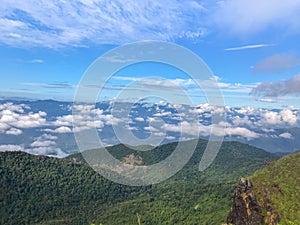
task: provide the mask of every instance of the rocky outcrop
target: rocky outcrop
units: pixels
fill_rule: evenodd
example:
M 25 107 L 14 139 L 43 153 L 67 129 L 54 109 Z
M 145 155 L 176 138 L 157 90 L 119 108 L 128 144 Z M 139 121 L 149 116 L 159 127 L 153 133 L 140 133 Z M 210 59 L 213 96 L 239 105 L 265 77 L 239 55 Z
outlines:
M 229 224 L 240 225 L 258 225 L 262 224 L 263 221 L 262 210 L 259 204 L 253 191 L 253 186 L 251 181 L 243 178 L 241 178 L 236 188 L 234 195 L 233 205 L 231 210 L 228 215 L 227 219 L 227 223 Z
M 143 160 L 142 160 L 141 156 L 136 156 L 132 153 L 133 154 L 127 155 L 127 156 L 123 158 L 123 162 L 130 165 L 141 165 L 143 164 Z
M 263 191 L 263 197 L 260 201 L 260 205 L 266 210 L 265 223 L 268 225 L 277 225 L 280 221 L 280 217 L 278 213 L 273 209 L 270 195 L 272 194 L 268 188 L 264 188 Z M 277 190 L 279 193 L 283 195 L 283 193 L 278 184 L 274 184 L 273 183 L 272 188 Z M 271 190 L 274 191 L 276 190 Z

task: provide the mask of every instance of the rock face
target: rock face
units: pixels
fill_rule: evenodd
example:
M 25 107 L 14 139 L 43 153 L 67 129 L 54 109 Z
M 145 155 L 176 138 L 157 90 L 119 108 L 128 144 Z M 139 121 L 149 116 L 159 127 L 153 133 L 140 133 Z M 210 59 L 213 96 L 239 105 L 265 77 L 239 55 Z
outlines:
M 266 211 L 265 223 L 268 225 L 275 225 L 279 223 L 280 221 L 280 217 L 277 212 L 273 210 L 273 208 L 271 204 L 270 191 L 268 188 L 264 188 L 263 191 L 263 198 L 260 203 Z M 278 184 L 274 184 L 273 183 L 272 188 L 277 190 L 279 193 L 283 195 L 283 193 Z M 273 191 L 275 191 L 274 189 Z
M 255 195 L 253 192 L 253 186 L 250 180 L 245 180 L 247 179 L 241 178 L 236 188 L 234 195 L 233 206 L 227 217 L 227 223 L 229 224 L 240 225 L 258 225 L 262 224 L 263 220 L 262 211 L 260 205 L 259 205 Z

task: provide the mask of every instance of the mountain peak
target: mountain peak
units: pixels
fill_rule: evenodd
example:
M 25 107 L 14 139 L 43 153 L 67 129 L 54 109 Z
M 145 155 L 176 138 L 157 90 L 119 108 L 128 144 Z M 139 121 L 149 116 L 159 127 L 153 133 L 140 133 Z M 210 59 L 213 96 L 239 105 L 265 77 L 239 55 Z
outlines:
M 259 225 L 262 223 L 263 219 L 261 207 L 259 205 L 257 199 L 256 201 L 256 196 L 253 191 L 253 185 L 251 181 L 247 179 L 243 178 L 241 178 L 238 183 L 234 194 L 233 206 L 228 216 L 227 221 L 228 224 L 243 225 Z

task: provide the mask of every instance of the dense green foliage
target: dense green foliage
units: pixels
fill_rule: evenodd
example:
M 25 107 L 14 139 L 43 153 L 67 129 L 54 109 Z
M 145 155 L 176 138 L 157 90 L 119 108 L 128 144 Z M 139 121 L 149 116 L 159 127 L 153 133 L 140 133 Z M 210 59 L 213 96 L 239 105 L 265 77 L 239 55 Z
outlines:
M 20 152 L 6 152 L 0 154 L 0 216 L 0 224 L 33 224 L 45 221 L 54 221 L 48 224 L 86 224 L 99 213 L 114 203 L 123 200 L 133 198 L 141 189 L 118 185 L 103 178 L 88 166 L 81 163 L 74 163 L 65 159 L 60 159 L 41 156 L 34 156 Z
M 253 147 L 235 142 L 225 142 L 213 164 L 203 172 L 198 172 L 198 165 L 206 145 L 206 141 L 200 140 L 193 156 L 187 165 L 173 177 L 159 184 L 143 187 L 132 187 L 116 184 L 105 179 L 91 169 L 79 154 L 73 155 L 65 159 L 61 159 L 38 156 L 34 156 L 19 152 L 6 152 L 0 154 L 0 224 L 89 224 L 93 223 L 107 225 L 129 224 L 127 225 L 142 224 L 221 224 L 225 219 L 232 202 L 233 185 L 240 176 L 249 175 L 277 157 L 272 154 Z M 177 143 L 170 143 L 146 152 L 130 150 L 123 145 L 112 146 L 108 150 L 117 158 L 122 159 L 129 154 L 141 155 L 144 164 L 151 164 L 159 161 L 170 155 Z
M 296 224 L 300 224 L 300 158 L 300 152 L 291 154 L 272 163 L 265 168 L 258 171 L 250 178 L 253 182 L 255 190 L 262 205 L 262 204 L 266 191 L 270 192 L 271 207 L 280 215 L 281 219 L 280 224 L 283 225 Z
M 198 165 L 207 142 L 200 140 L 194 155 L 186 166 L 179 172 L 175 176 L 164 182 L 153 186 L 150 193 L 145 194 L 136 199 L 120 203 L 111 208 L 106 212 L 101 214 L 96 222 L 103 223 L 103 225 L 118 224 L 138 224 L 136 214 L 140 215 L 142 224 L 179 224 L 205 224 L 209 225 L 214 224 L 220 224 L 225 221 L 228 212 L 231 206 L 233 191 L 236 180 L 242 176 L 252 174 L 256 169 L 260 168 L 270 161 L 278 158 L 277 157 L 260 149 L 256 148 L 236 142 L 224 142 L 220 151 L 215 161 L 208 169 L 203 172 L 198 172 Z M 151 163 L 156 162 L 160 155 L 164 159 L 174 148 L 176 143 L 161 146 L 153 150 L 151 159 Z M 117 157 L 124 145 L 110 147 L 109 151 Z M 150 154 L 147 152 L 138 152 L 137 154 L 145 159 L 144 154 Z M 131 150 L 127 149 L 127 154 L 132 154 Z M 146 165 L 150 161 L 145 161 Z

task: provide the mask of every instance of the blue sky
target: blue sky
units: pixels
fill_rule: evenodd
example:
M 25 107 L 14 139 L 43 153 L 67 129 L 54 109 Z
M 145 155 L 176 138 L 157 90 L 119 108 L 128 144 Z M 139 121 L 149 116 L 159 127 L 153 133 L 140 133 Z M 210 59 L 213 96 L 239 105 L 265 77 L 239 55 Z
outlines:
M 33 1 L 2 0 L 0 10 L 0 97 L 21 97 L 45 99 L 72 100 L 77 85 L 89 65 L 105 52 L 123 44 L 136 41 L 149 40 L 169 41 L 186 47 L 202 58 L 214 73 L 224 96 L 225 104 L 238 106 L 249 105 L 276 108 L 290 106 L 299 107 L 300 79 L 300 47 L 299 43 L 300 31 L 300 0 L 272 1 L 247 0 L 203 1 L 177 1 L 173 0 L 159 1 L 98 1 L 94 0 L 52 1 L 45 0 Z M 189 89 L 186 77 L 171 69 L 167 69 L 161 66 L 145 64 L 122 70 L 108 85 L 121 88 L 136 79 L 132 78 L 151 74 L 173 80 Z M 104 97 L 109 98 L 113 97 L 117 92 L 110 91 Z

